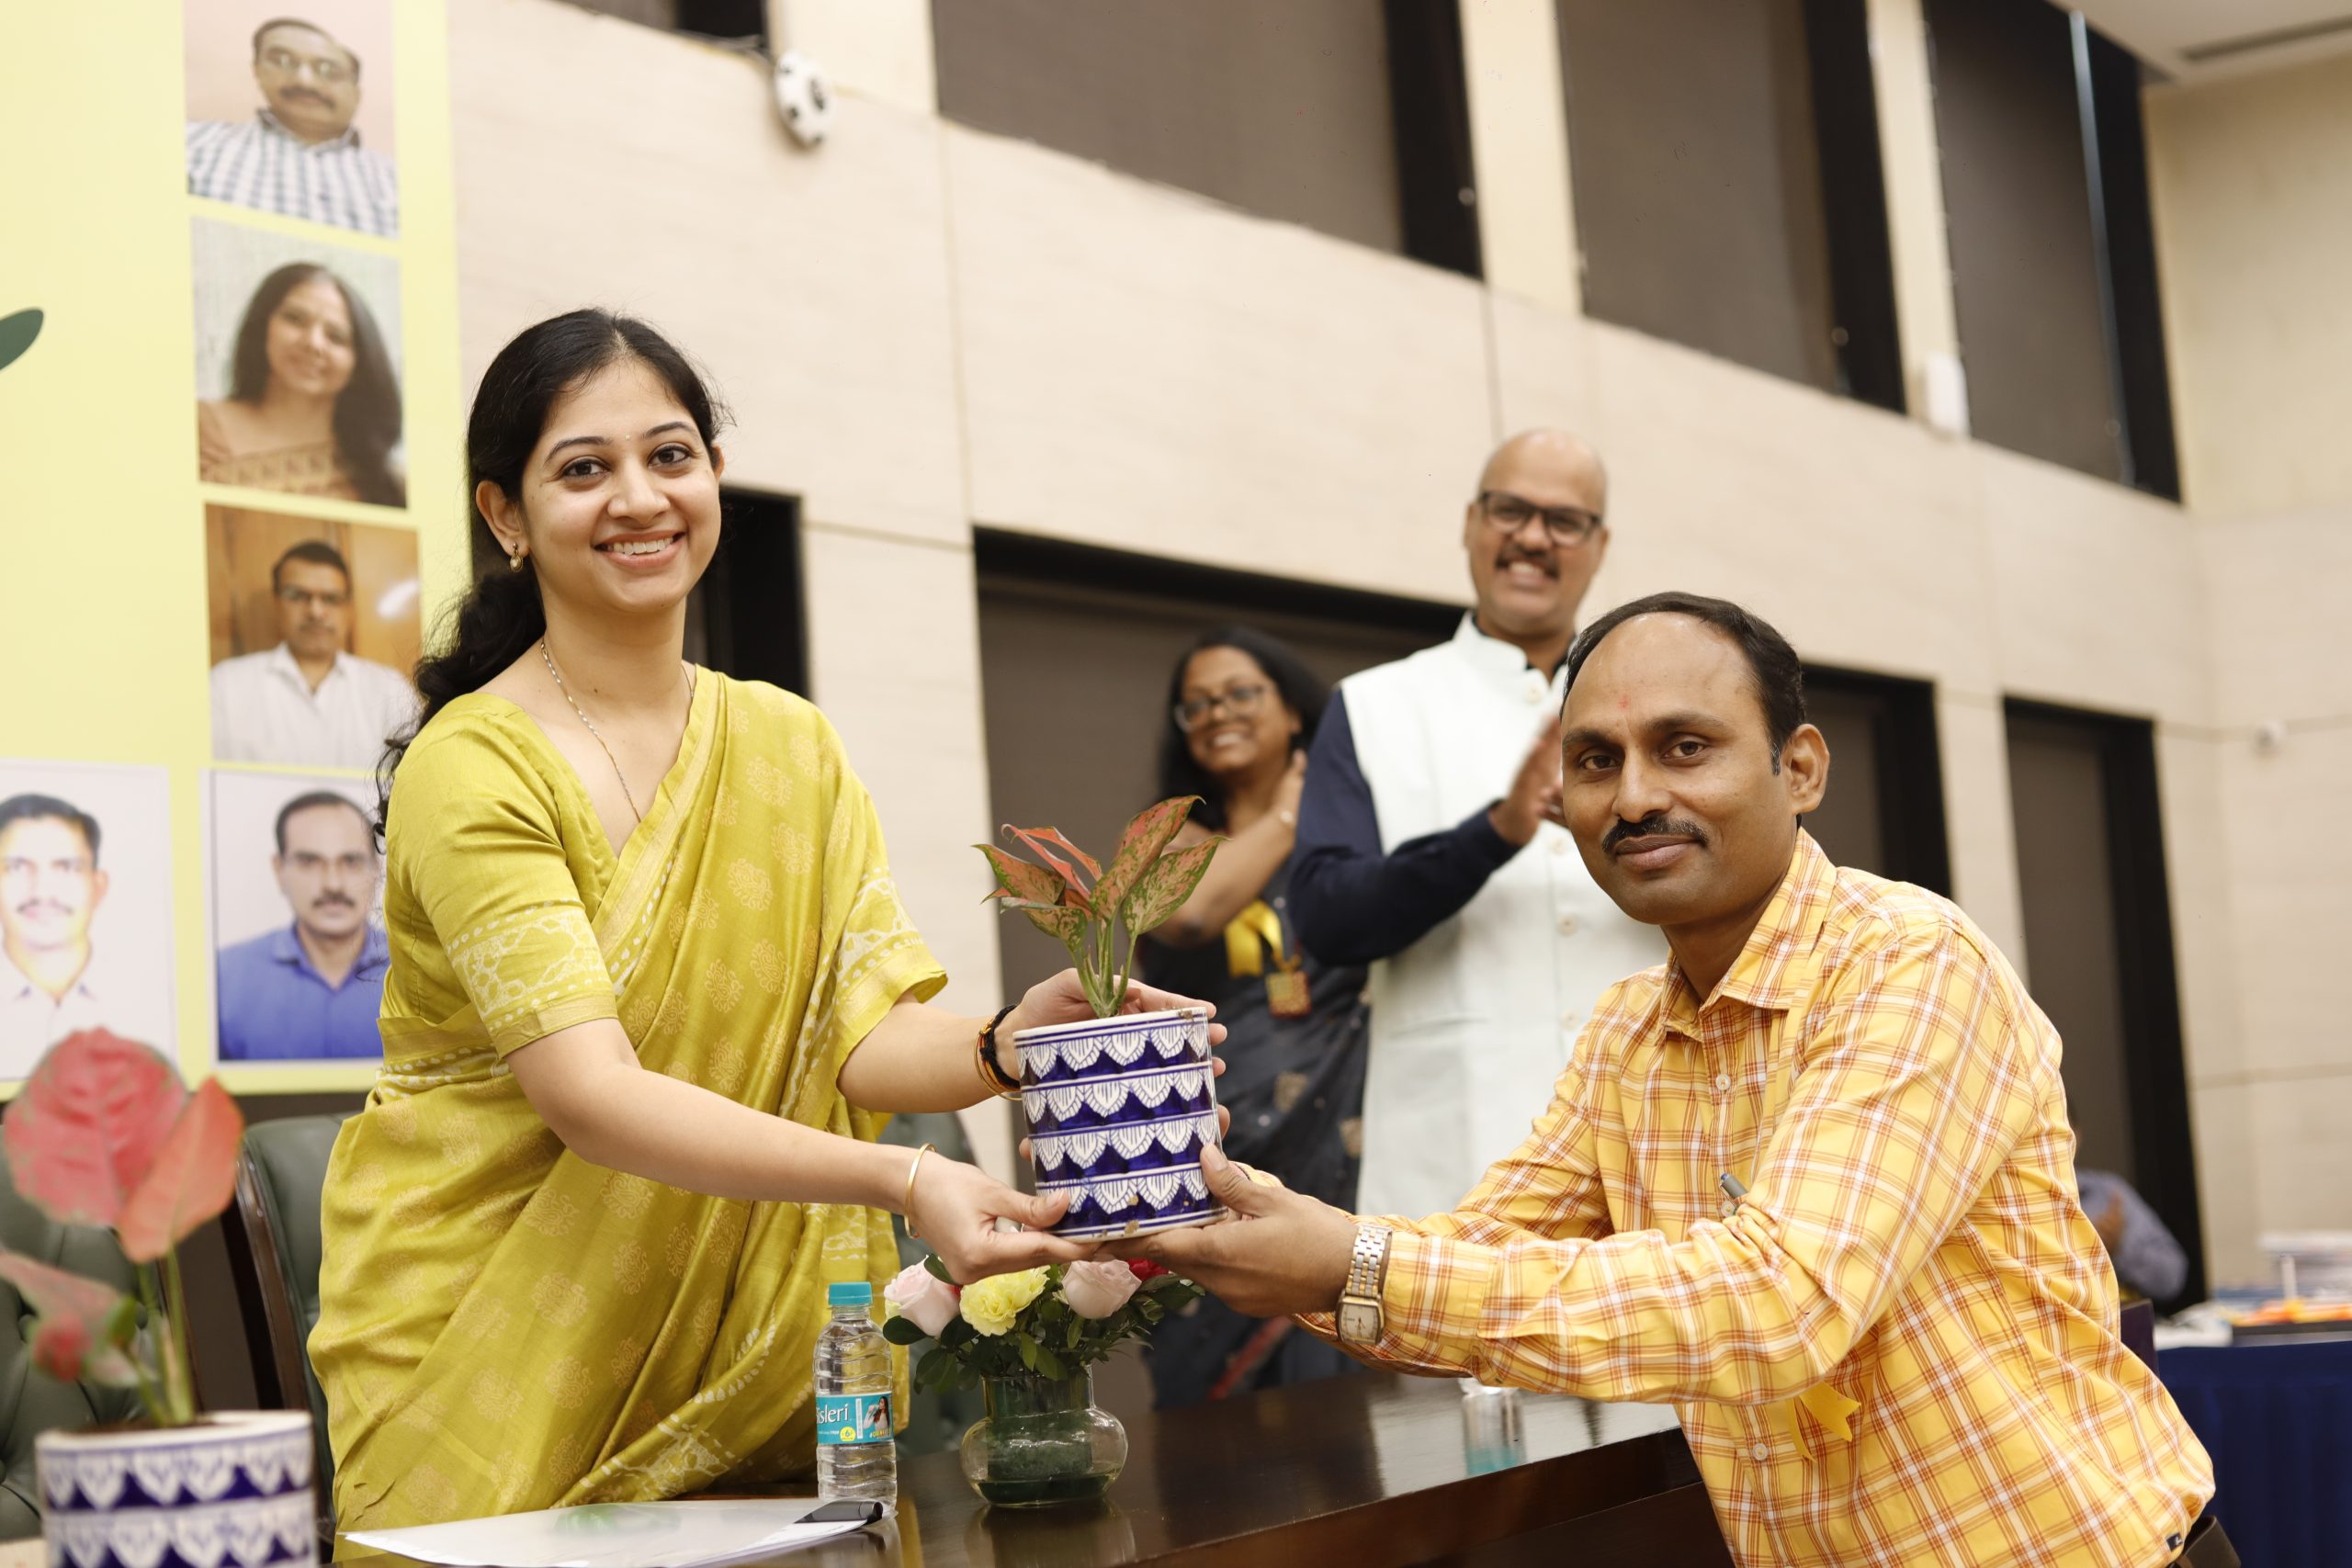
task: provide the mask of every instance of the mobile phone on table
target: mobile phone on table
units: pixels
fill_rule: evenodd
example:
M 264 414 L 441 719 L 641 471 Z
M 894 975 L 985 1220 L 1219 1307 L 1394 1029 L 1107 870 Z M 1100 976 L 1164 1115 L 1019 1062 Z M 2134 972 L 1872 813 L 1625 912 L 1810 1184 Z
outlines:
M 804 1516 L 800 1522 L 807 1524 L 848 1523 L 869 1525 L 878 1522 L 882 1517 L 882 1504 L 869 1499 L 837 1499 L 820 1505 Z

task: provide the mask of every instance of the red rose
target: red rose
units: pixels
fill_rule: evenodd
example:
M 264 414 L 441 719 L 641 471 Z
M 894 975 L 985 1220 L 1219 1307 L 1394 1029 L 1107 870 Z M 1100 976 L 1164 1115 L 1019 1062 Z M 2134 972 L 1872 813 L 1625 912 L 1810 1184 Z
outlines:
M 1145 1258 L 1129 1259 L 1127 1266 L 1136 1277 L 1139 1284 L 1147 1282 L 1155 1278 L 1167 1274 L 1171 1271 Z

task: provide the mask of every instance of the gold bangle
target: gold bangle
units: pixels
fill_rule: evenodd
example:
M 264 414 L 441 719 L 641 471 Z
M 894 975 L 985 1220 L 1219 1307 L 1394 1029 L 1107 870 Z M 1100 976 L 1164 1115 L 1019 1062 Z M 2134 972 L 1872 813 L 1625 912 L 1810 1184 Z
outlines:
M 916 1150 L 909 1169 L 901 1212 L 906 1223 L 907 1235 L 911 1238 L 919 1236 L 913 1222 L 911 1205 L 915 1181 L 924 1156 L 934 1151 L 935 1145 L 926 1142 Z
M 975 1066 L 977 1072 L 989 1093 L 1000 1099 L 1018 1100 L 1021 1097 L 1021 1084 L 1018 1077 L 1008 1076 L 995 1059 L 995 1037 L 997 1030 L 1015 1008 L 1009 1005 L 1000 1010 L 978 1032 L 976 1041 Z

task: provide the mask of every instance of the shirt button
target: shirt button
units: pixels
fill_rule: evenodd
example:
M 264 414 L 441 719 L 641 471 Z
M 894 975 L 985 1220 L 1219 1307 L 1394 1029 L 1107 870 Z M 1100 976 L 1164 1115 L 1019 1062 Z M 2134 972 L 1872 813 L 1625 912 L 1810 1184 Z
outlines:
M 1562 1023 L 1564 1028 L 1573 1032 L 1580 1028 L 1583 1021 L 1579 1013 L 1570 1012 L 1563 1015 Z
M 1566 832 L 1551 835 L 1551 851 L 1555 855 L 1566 855 L 1572 847 L 1572 841 Z
M 1768 1444 L 1759 1442 L 1753 1445 L 1750 1450 L 1751 1458 L 1759 1462 L 1768 1460 L 1770 1456 L 1770 1450 Z
M 1730 1089 L 1732 1081 L 1728 1074 L 1719 1073 L 1714 1079 L 1713 1086 L 1717 1092 L 1725 1092 Z
M 1568 915 L 1561 918 L 1558 923 L 1558 930 L 1563 936 L 1573 936 L 1579 928 L 1580 923 L 1576 916 Z

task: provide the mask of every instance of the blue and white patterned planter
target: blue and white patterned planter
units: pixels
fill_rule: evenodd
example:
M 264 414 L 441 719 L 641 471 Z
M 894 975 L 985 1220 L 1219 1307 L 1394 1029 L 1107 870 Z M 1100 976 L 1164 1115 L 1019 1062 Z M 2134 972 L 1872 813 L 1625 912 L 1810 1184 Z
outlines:
M 1171 1228 L 1223 1217 L 1200 1171 L 1200 1150 L 1219 1141 L 1206 1013 L 1201 1009 L 1182 1009 L 1024 1030 L 1016 1036 L 1037 1190 L 1070 1192 L 1071 1205 L 1055 1232 L 1074 1239 Z
M 50 1568 L 315 1568 L 317 1554 L 311 1421 L 305 1411 L 220 1414 L 191 1427 L 96 1433 L 45 1432 L 35 1438 Z

